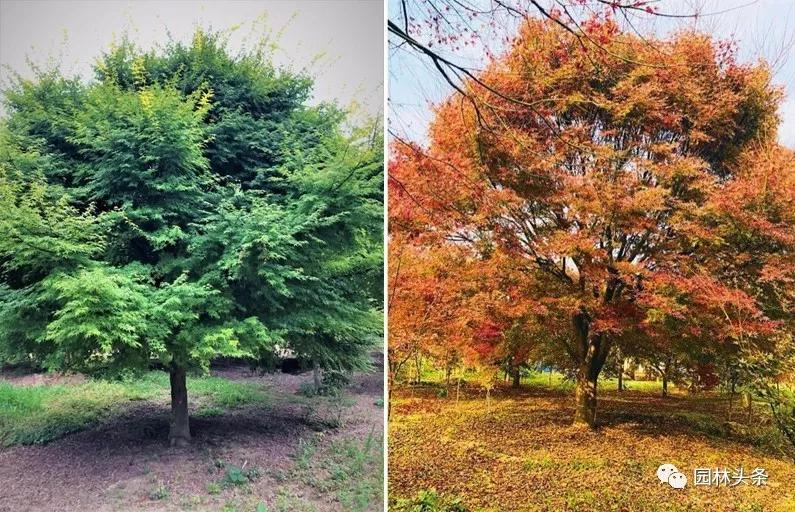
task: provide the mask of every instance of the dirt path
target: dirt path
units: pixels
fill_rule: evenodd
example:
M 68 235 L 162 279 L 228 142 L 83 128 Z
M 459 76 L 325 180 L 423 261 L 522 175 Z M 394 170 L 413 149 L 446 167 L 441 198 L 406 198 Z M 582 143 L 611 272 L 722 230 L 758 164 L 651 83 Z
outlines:
M 347 392 L 343 410 L 335 411 L 327 398 L 308 399 L 296 395 L 301 383 L 311 380 L 311 374 L 293 375 L 283 374 L 253 375 L 245 369 L 231 368 L 212 373 L 231 379 L 261 383 L 274 399 L 266 405 L 248 406 L 211 417 L 193 417 L 190 423 L 194 440 L 189 448 L 180 450 L 168 448 L 168 405 L 164 402 L 138 402 L 126 407 L 124 413 L 90 430 L 77 433 L 43 446 L 19 446 L 0 449 L 0 511 L 45 511 L 208 510 L 254 510 L 259 502 L 267 503 L 269 510 L 315 510 L 319 512 L 345 510 L 333 492 L 295 473 L 295 459 L 299 445 L 312 438 L 317 445 L 316 459 L 325 456 L 325 450 L 344 440 L 362 441 L 372 432 L 377 434 L 379 444 L 383 429 L 382 389 L 382 373 L 357 375 Z M 217 494 L 208 493 L 208 487 L 223 477 L 225 463 L 247 468 L 258 467 L 262 475 L 248 485 L 218 490 Z M 322 419 L 326 414 L 340 414 L 344 421 L 343 427 L 333 428 Z M 361 510 L 381 510 L 381 503 L 377 502 Z

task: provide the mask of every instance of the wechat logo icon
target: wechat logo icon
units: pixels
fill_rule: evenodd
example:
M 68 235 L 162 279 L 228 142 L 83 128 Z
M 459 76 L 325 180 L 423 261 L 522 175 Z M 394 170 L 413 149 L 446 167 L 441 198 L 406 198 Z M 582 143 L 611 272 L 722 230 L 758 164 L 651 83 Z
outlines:
M 658 478 L 662 483 L 666 483 L 676 489 L 682 489 L 686 487 L 687 483 L 687 477 L 682 473 L 672 464 L 663 464 L 658 467 L 656 474 Z

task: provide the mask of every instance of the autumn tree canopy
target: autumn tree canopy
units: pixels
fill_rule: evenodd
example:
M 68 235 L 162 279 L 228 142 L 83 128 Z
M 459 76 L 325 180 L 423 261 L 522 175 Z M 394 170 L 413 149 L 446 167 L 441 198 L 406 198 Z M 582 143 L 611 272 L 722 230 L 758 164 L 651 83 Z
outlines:
M 551 20 L 527 20 L 503 56 L 495 57 L 476 80 L 466 81 L 466 94 L 455 93 L 437 109 L 427 148 L 395 142 L 390 170 L 390 201 L 397 203 L 390 226 L 392 239 L 405 245 L 451 244 L 478 265 L 490 288 L 504 296 L 492 304 L 513 314 L 495 313 L 492 320 L 503 332 L 519 318 L 530 325 L 547 325 L 548 340 L 564 353 L 577 377 L 577 422 L 595 425 L 597 379 L 614 345 L 625 335 L 649 344 L 676 337 L 694 344 L 740 344 L 759 347 L 782 333 L 782 317 L 793 272 L 792 219 L 792 155 L 774 147 L 780 91 L 771 85 L 770 72 L 764 63 L 740 64 L 735 57 L 732 44 L 687 31 L 661 40 L 624 33 L 607 17 L 594 17 L 582 26 L 588 37 L 599 43 L 601 51 L 584 51 L 576 37 Z

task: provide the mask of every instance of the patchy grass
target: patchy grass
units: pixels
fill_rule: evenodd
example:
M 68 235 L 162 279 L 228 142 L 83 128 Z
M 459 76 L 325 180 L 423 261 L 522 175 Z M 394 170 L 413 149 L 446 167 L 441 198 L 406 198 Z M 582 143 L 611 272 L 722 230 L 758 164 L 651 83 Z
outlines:
M 372 503 L 377 503 L 382 500 L 383 482 L 383 444 L 380 436 L 376 437 L 372 431 L 364 441 L 348 438 L 332 444 L 324 464 L 330 475 L 329 488 L 335 493 L 344 510 L 359 512 L 367 510 Z
M 483 389 L 465 383 L 457 401 L 455 384 L 446 398 L 439 396 L 437 385 L 413 386 L 393 391 L 389 445 L 390 510 L 405 512 L 521 511 L 640 512 L 740 512 L 751 511 L 782 512 L 795 510 L 795 466 L 774 440 L 776 435 L 761 406 L 753 417 L 730 423 L 726 421 L 727 400 L 718 394 L 687 395 L 681 392 L 662 399 L 659 387 L 630 386 L 631 392 L 616 392 L 610 383 L 600 389 L 599 429 L 593 432 L 572 427 L 573 400 L 562 379 L 549 386 L 548 373 L 524 381 L 519 392 L 503 387 L 493 390 L 487 403 Z M 759 466 L 770 474 L 767 486 L 694 487 L 693 470 L 703 468 L 744 468 L 746 475 Z M 661 463 L 674 463 L 691 481 L 685 490 L 676 490 L 659 482 L 654 474 Z
M 6 446 L 21 444 L 42 444 L 59 438 L 69 433 L 84 429 L 118 410 L 125 402 L 158 398 L 167 399 L 169 386 L 168 375 L 163 372 L 150 372 L 136 379 L 120 381 L 90 380 L 79 384 L 18 386 L 0 381 L 0 443 Z M 197 416 L 216 416 L 224 413 L 225 409 L 252 403 L 262 403 L 268 401 L 268 396 L 261 387 L 251 383 L 230 381 L 222 378 L 206 376 L 188 378 L 188 388 L 191 400 L 198 400 L 204 404 L 197 412 Z
M 383 500 L 383 442 L 381 436 L 372 431 L 364 440 L 346 437 L 332 442 L 327 445 L 322 445 L 323 435 L 300 441 L 295 457 L 295 476 L 322 493 L 332 493 L 345 511 L 364 512 Z
M 233 381 L 217 377 L 202 377 L 200 378 L 188 378 L 188 391 L 195 396 L 206 398 L 210 400 L 215 407 L 230 408 L 253 403 L 263 403 L 268 401 L 269 397 L 260 386 L 252 383 L 240 382 Z
M 299 497 L 284 489 L 280 489 L 277 495 L 273 508 L 273 512 L 316 512 L 316 507 L 310 503 Z
M 212 406 L 203 406 L 198 409 L 194 414 L 193 412 L 193 417 L 205 418 L 221 416 L 226 412 L 223 408 Z
M 149 498 L 154 501 L 165 500 L 170 496 L 170 492 L 167 486 L 163 482 L 158 482 L 156 486 L 151 490 L 149 494 Z
M 300 439 L 296 455 L 296 467 L 300 470 L 308 470 L 312 461 L 312 458 L 315 453 L 317 445 L 316 438 L 311 438 L 309 439 Z
M 425 490 L 419 491 L 415 497 L 407 499 L 398 499 L 389 509 L 398 512 L 466 512 L 466 508 L 463 504 L 461 498 L 452 498 L 441 496 L 434 489 Z
M 24 387 L 18 387 L 0 382 L 0 442 L 7 446 L 17 444 L 41 444 L 86 427 L 124 401 L 146 398 L 139 389 L 112 382 L 93 381 L 82 384 L 74 385 L 47 385 Z

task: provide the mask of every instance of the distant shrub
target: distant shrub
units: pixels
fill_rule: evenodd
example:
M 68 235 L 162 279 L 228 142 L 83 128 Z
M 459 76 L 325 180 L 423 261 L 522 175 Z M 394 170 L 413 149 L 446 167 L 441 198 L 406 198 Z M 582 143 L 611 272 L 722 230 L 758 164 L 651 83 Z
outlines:
M 307 397 L 312 397 L 317 395 L 317 391 L 315 388 L 314 383 L 310 382 L 302 382 L 299 387 L 298 394 Z
M 321 387 L 318 394 L 332 396 L 338 394 L 346 387 L 350 384 L 350 379 L 347 373 L 335 371 L 325 371 L 323 374 Z

